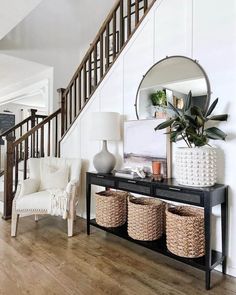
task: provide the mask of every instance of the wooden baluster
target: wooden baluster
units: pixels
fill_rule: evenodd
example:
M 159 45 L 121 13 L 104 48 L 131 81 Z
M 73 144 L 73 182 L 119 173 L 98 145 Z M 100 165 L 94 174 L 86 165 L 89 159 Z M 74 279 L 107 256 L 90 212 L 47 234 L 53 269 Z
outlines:
M 24 142 L 24 172 L 23 170 L 24 179 L 28 178 L 27 177 L 27 168 L 28 152 L 28 138 L 26 138 Z
M 145 13 L 148 7 L 148 0 L 144 0 L 144 11 Z
M 135 0 L 135 26 L 138 24 L 139 20 L 139 0 Z
M 88 62 L 88 91 L 89 89 L 88 97 L 89 97 L 92 91 L 92 57 L 90 52 Z
M 109 27 L 109 23 L 107 23 L 106 28 L 106 37 L 105 42 L 106 40 L 105 47 L 105 52 L 106 62 L 105 67 L 107 71 L 109 67 L 109 59 L 110 61 L 109 55 L 110 40 L 109 40 L 110 38 L 109 33 L 110 35 L 109 30 L 110 32 Z
M 113 62 L 116 56 L 117 50 L 117 46 L 115 45 L 117 45 L 116 30 L 116 9 L 113 14 Z
M 58 154 L 57 150 L 58 152 L 58 116 L 56 116 L 55 121 L 55 156 L 56 158 Z
M 27 133 L 29 130 L 29 121 L 27 121 L 27 126 L 26 124 Z
M 15 148 L 15 191 L 16 193 L 18 182 L 18 174 L 19 168 L 18 170 L 19 156 L 19 149 L 18 151 L 19 146 L 17 145 Z
M 61 135 L 62 137 L 65 132 L 65 127 L 66 129 L 65 125 L 66 115 L 65 111 L 66 113 L 65 100 L 65 89 L 63 88 L 61 88 L 57 90 L 59 96 L 59 100 L 61 105 Z
M 36 156 L 38 159 L 39 155 L 39 132 L 37 129 L 36 134 Z
M 81 89 L 82 91 L 81 86 L 81 72 L 80 70 L 78 77 L 78 102 L 79 106 L 78 106 L 79 108 L 78 113 L 79 113 L 82 107 L 82 103 L 81 98 L 82 100 L 81 93 Z
M 20 143 L 20 158 L 22 161 L 23 157 L 23 152 L 22 147 L 22 143 Z M 22 130 L 22 124 L 20 127 L 20 136 L 21 138 L 23 133 Z
M 131 33 L 131 0 L 127 0 L 127 37 L 128 39 Z
M 41 131 L 41 133 L 40 136 L 41 134 L 40 139 L 40 156 L 43 157 L 44 157 L 44 125 L 40 128 Z
M 120 27 L 119 31 L 120 35 L 120 48 L 122 48 L 124 43 L 124 3 L 123 1 L 125 0 L 120 0 Z
M 83 72 L 83 104 L 86 102 L 87 98 L 87 75 L 86 62 L 84 63 Z
M 70 86 L 69 95 L 69 108 L 68 106 L 69 110 L 69 121 L 71 126 L 72 122 L 72 89 L 73 83 L 71 87 Z
M 94 89 L 97 85 L 97 58 L 98 60 L 97 53 L 97 49 L 98 43 L 96 43 L 94 49 L 94 71 L 92 90 L 94 90 Z
M 3 219 L 9 219 L 11 216 L 12 209 L 13 191 L 13 177 L 14 157 L 14 142 L 15 138 L 10 134 L 11 135 L 6 136 L 7 144 L 6 158 L 5 162 L 4 175 L 4 206 Z
M 78 77 L 76 77 L 74 83 L 74 119 L 77 115 L 77 83 Z
M 49 121 L 48 124 L 48 141 L 47 139 L 48 143 L 47 152 L 48 158 L 50 156 L 51 144 L 51 121 Z
M 100 80 L 102 79 L 103 75 L 104 64 L 103 61 L 104 52 L 102 51 L 104 50 L 103 46 L 104 48 L 103 43 L 103 32 L 100 37 Z
M 31 128 L 33 128 L 37 123 L 36 115 L 37 109 L 32 109 L 30 110 L 31 112 Z M 31 139 L 31 157 L 35 157 L 35 134 L 32 134 Z

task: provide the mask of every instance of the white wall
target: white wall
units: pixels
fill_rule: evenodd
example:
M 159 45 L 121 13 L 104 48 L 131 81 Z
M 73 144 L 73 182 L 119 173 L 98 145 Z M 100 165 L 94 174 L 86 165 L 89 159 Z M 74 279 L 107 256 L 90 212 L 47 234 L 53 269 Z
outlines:
M 220 148 L 219 159 L 220 169 L 218 181 L 229 185 L 229 207 L 230 211 L 229 222 L 229 250 L 228 273 L 236 276 L 236 240 L 233 229 L 236 218 L 236 204 L 234 197 L 236 186 L 234 172 L 236 161 L 235 145 L 236 125 L 234 114 L 236 108 L 235 91 L 236 79 L 236 40 L 235 36 L 236 20 L 236 2 L 232 0 L 227 0 L 227 5 L 221 0 L 172 0 L 156 1 L 156 3 L 123 52 L 114 66 L 99 87 L 81 115 L 62 143 L 62 156 L 81 157 L 84 163 L 79 210 L 80 215 L 85 216 L 85 172 L 94 170 L 92 159 L 99 149 L 99 143 L 89 141 L 88 136 L 89 131 L 87 126 L 86 119 L 91 112 L 98 111 L 115 111 L 120 112 L 125 120 L 136 119 L 134 105 L 136 93 L 142 77 L 153 64 L 166 56 L 177 55 L 184 55 L 198 60 L 208 73 L 213 91 L 212 98 L 220 97 L 220 102 L 218 108 L 219 113 L 226 111 L 230 114 L 228 122 L 221 125 L 228 134 L 227 142 L 217 143 Z M 214 209 L 216 228 L 214 239 L 215 248 L 220 249 L 220 237 L 219 208 Z M 123 146 L 121 142 L 117 144 L 109 144 L 109 148 L 119 156 L 118 166 L 122 163 Z
M 57 89 L 66 87 L 78 66 L 80 61 L 83 57 L 85 50 L 88 50 L 90 44 L 93 40 L 101 25 L 116 0 L 101 0 L 97 1 L 91 0 L 43 0 L 33 12 L 29 15 L 15 28 L 4 38 L 0 42 L 0 53 L 4 53 L 10 55 L 50 66 L 54 68 L 54 109 L 58 109 L 58 98 Z

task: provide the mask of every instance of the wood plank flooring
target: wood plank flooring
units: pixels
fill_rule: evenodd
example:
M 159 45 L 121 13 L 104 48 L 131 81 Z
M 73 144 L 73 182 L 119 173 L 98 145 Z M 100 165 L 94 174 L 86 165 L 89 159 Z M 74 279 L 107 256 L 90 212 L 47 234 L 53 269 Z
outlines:
M 209 291 L 204 290 L 204 273 L 143 248 L 93 228 L 90 237 L 85 234 L 85 221 L 78 218 L 76 222 L 76 235 L 72 238 L 67 239 L 66 228 L 66 222 L 58 218 L 46 216 L 40 218 L 39 222 L 35 223 L 33 217 L 20 218 L 17 238 L 10 238 L 10 221 L 0 220 L 0 294 L 9 295 L 33 294 L 37 295 L 64 294 L 98 295 L 102 294 L 121 295 L 184 295 L 188 294 L 195 295 L 203 294 L 216 295 L 229 295 L 236 294 L 236 279 L 229 276 L 224 276 L 218 272 L 213 272 L 213 288 Z

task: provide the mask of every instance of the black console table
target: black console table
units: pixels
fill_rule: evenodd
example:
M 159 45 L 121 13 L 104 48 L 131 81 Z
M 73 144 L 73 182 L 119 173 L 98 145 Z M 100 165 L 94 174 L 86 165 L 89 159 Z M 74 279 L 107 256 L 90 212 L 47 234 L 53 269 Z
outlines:
M 163 182 L 155 182 L 148 178 L 131 180 L 124 178 L 116 177 L 111 174 L 102 174 L 87 172 L 86 182 L 87 226 L 87 234 L 90 235 L 90 225 L 92 225 L 103 230 L 147 248 L 202 270 L 205 271 L 205 285 L 207 290 L 210 289 L 211 272 L 217 265 L 222 264 L 222 271 L 225 275 L 226 269 L 226 251 L 227 229 L 227 186 L 219 184 L 208 188 L 199 188 L 182 186 L 176 183 L 173 178 Z M 106 228 L 97 224 L 95 219 L 90 220 L 91 192 L 91 185 L 95 185 L 104 187 L 121 190 L 171 201 L 192 205 L 204 208 L 205 226 L 205 256 L 200 258 L 185 258 L 177 256 L 167 250 L 165 236 L 158 240 L 149 242 L 134 240 L 127 235 L 127 225 L 116 228 Z M 221 218 L 222 240 L 222 252 L 212 250 L 211 241 L 211 221 L 212 207 L 217 205 L 221 205 Z

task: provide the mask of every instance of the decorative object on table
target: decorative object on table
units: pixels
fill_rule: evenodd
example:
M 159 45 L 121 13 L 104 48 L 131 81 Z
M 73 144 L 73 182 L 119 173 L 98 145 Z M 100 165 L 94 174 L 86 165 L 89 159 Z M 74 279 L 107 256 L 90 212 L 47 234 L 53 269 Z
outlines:
M 99 140 L 103 141 L 102 151 L 95 155 L 93 161 L 94 166 L 98 173 L 110 173 L 114 168 L 116 163 L 116 159 L 114 155 L 108 151 L 107 146 L 107 140 L 116 141 L 120 140 L 120 114 L 113 112 L 98 112 L 96 113 L 91 113 L 92 117 L 90 121 L 90 128 L 91 138 L 94 140 Z
M 129 168 L 125 168 L 123 169 L 114 171 L 114 175 L 117 177 L 121 177 L 129 179 L 133 179 L 138 177 L 138 174 L 133 171 L 133 170 Z
M 128 197 L 128 235 L 132 238 L 136 240 L 151 241 L 159 239 L 163 233 L 163 203 L 159 200 L 155 198 L 140 197 L 142 198 Z
M 204 220 L 204 213 L 203 209 L 196 208 L 188 206 L 179 206 L 177 207 L 167 207 L 166 212 L 166 226 L 167 246 L 168 250 L 178 256 L 190 258 L 194 258 L 201 257 L 205 255 L 205 243 Z
M 161 162 L 159 161 L 154 161 L 156 160 L 152 161 L 152 173 L 155 175 L 160 175 L 161 173 Z
M 149 120 L 127 121 L 124 124 L 124 161 L 126 165 L 132 168 L 136 167 L 145 166 L 145 172 L 148 166 L 151 172 L 152 162 L 154 160 L 161 162 L 162 169 L 161 174 L 166 178 L 171 176 L 171 148 L 169 139 L 168 135 L 159 134 L 161 136 L 156 136 L 157 134 L 154 130 L 154 128 L 158 122 L 164 123 L 164 119 L 157 119 L 153 120 Z
M 211 115 L 218 102 L 218 98 L 212 103 L 208 110 L 204 111 L 197 106 L 191 104 L 192 99 L 192 95 L 190 91 L 184 105 L 183 110 L 177 110 L 170 102 L 169 104 L 175 113 L 174 117 L 169 119 L 163 123 L 159 124 L 155 129 L 156 130 L 164 129 L 171 126 L 170 139 L 172 142 L 176 142 L 180 140 L 184 140 L 188 148 L 178 148 L 175 156 L 176 164 L 176 176 L 178 183 L 183 185 L 204 187 L 205 186 L 213 186 L 216 182 L 216 176 L 217 172 L 216 163 L 216 149 L 209 145 L 209 139 L 216 140 L 225 140 L 226 134 L 217 127 L 206 127 L 206 123 L 209 121 L 226 121 L 228 117 L 228 114 L 216 115 Z
M 125 168 L 120 170 L 116 170 L 114 173 L 115 176 L 118 177 L 122 177 L 130 179 L 141 178 L 145 178 L 146 176 L 145 172 L 144 172 L 143 168 L 135 167 L 137 168 Z
M 105 227 L 116 227 L 121 226 L 126 222 L 127 214 L 127 198 L 129 194 L 130 193 L 124 192 L 116 191 L 108 190 L 110 191 L 106 191 L 100 192 L 95 194 L 96 204 L 96 220 L 97 224 L 98 224 Z
M 159 161 L 154 161 L 156 160 L 152 161 L 152 177 L 153 181 L 162 181 L 163 179 L 163 175 L 161 173 L 161 162 Z
M 155 111 L 154 117 L 159 119 L 163 119 L 166 118 L 167 114 L 166 112 L 167 106 L 167 99 L 165 90 L 157 90 L 156 92 L 151 94 L 150 97 L 153 107 L 154 105 Z

